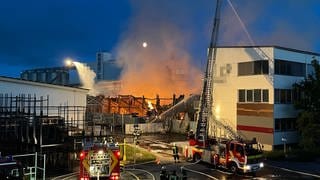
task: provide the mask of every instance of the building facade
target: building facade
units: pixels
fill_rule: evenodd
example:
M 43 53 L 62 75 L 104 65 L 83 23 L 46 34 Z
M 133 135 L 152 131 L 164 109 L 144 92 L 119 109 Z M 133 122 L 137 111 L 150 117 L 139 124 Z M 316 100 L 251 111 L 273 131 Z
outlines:
M 218 47 L 215 65 L 213 100 L 213 113 L 216 119 L 221 121 L 226 122 L 244 138 L 249 139 L 255 138 L 264 145 L 264 150 L 272 150 L 276 146 L 281 145 L 285 142 L 290 143 L 298 143 L 298 133 L 296 127 L 296 123 L 297 111 L 294 107 L 293 102 L 296 96 L 292 89 L 293 84 L 302 80 L 313 71 L 311 64 L 313 58 L 319 59 L 319 54 L 315 53 L 286 48 L 276 46 L 246 47 L 243 46 L 239 47 Z M 214 124 L 208 126 L 210 133 L 215 136 L 225 136 L 226 134 L 223 130 L 218 128 L 214 131 L 210 130 L 214 128 Z
M 66 123 L 71 124 L 82 130 L 84 125 L 85 114 L 85 110 L 87 103 L 87 99 L 88 90 L 86 89 L 43 83 L 29 81 L 12 78 L 0 77 L 0 107 L 1 109 L 0 114 L 3 112 L 9 111 L 29 112 L 34 113 L 34 116 L 42 115 L 44 114 L 49 117 L 58 117 L 63 119 Z

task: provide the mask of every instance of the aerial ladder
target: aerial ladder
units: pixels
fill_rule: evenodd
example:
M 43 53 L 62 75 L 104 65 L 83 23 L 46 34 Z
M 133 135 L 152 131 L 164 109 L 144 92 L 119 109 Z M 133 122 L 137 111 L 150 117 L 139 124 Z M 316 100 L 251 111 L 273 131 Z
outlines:
M 203 85 L 202 92 L 200 98 L 199 113 L 197 121 L 197 128 L 195 134 L 195 139 L 198 145 L 206 146 L 206 143 L 208 139 L 208 126 L 209 122 L 211 123 L 215 123 L 216 127 L 221 127 L 225 132 L 227 134 L 233 139 L 240 139 L 239 135 L 234 131 L 232 127 L 225 122 L 215 119 L 212 112 L 213 104 L 213 80 L 215 60 L 216 60 L 218 35 L 220 19 L 221 0 L 217 0 L 213 28 L 211 36 L 211 40 L 209 45 L 207 57 L 207 62 L 205 74 L 203 81 Z
M 220 17 L 221 1 L 222 0 L 217 0 L 213 29 L 212 31 L 210 44 L 209 45 L 207 57 L 207 64 L 205 74 L 203 81 L 203 85 L 202 92 L 200 98 L 200 109 L 197 121 L 197 128 L 195 133 L 196 137 L 195 136 L 196 140 L 203 141 L 205 147 L 205 142 L 207 141 L 208 135 L 207 131 L 208 129 L 208 121 L 212 119 L 213 95 L 213 77 L 214 71 L 213 73 L 216 56 L 216 49 L 218 34 Z

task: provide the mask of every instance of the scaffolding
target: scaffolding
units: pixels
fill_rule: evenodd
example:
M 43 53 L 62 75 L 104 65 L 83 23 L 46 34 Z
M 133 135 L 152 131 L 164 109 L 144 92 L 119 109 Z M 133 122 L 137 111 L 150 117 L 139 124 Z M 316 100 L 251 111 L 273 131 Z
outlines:
M 49 96 L 44 97 L 28 94 L 29 95 L 22 94 L 15 96 L 11 94 L 0 94 L 0 151 L 4 155 L 40 152 L 38 153 L 47 155 L 50 164 L 50 159 L 54 165 L 62 165 L 56 160 L 61 159 L 69 159 L 67 158 L 69 152 L 76 152 L 77 150 L 74 145 L 74 139 L 81 137 L 82 133 L 83 135 L 86 106 L 70 106 L 66 105 L 52 106 L 49 102 Z M 68 162 L 63 162 L 63 164 L 68 164 Z

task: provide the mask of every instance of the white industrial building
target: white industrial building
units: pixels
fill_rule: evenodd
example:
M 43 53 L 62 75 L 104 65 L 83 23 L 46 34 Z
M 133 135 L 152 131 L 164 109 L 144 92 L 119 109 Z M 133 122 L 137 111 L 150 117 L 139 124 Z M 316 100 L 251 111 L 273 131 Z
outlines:
M 8 107 L 10 106 L 9 101 L 10 98 L 20 99 L 24 98 L 25 99 L 23 106 L 21 101 L 18 102 L 22 105 L 10 105 L 12 106 L 16 106 L 22 108 L 28 104 L 28 98 L 33 100 L 35 98 L 38 105 L 45 107 L 44 112 L 49 116 L 63 116 L 66 121 L 72 123 L 77 124 L 78 128 L 83 129 L 83 124 L 85 116 L 86 100 L 88 89 L 77 88 L 65 86 L 36 82 L 4 77 L 0 77 L 0 89 L 1 107 L 7 106 Z M 38 102 L 42 101 L 42 104 L 38 103 Z M 80 122 L 73 122 L 78 121 Z
M 221 47 L 217 48 L 217 54 L 215 64 L 213 107 L 213 113 L 216 119 L 230 125 L 235 130 L 246 139 L 250 139 L 254 137 L 263 144 L 265 150 L 272 150 L 275 146 L 283 144 L 285 139 L 287 143 L 298 143 L 298 133 L 296 129 L 296 122 L 297 112 L 293 105 L 295 95 L 292 90 L 292 85 L 296 82 L 303 80 L 307 74 L 313 71 L 311 64 L 313 58 L 319 59 L 320 54 L 304 51 L 275 46 L 241 46 L 239 47 Z M 225 136 L 224 131 L 218 128 L 216 132 L 209 129 L 209 132 L 215 132 L 214 136 Z M 214 128 L 211 124 L 208 128 Z

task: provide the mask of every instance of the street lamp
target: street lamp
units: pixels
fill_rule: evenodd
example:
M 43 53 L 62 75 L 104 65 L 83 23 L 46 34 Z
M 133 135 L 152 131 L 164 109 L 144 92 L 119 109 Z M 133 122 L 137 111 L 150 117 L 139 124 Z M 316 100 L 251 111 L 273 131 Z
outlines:
M 281 139 L 284 144 L 284 153 L 286 156 L 286 145 L 287 139 L 283 137 L 281 138 L 283 139 Z
M 65 65 L 68 67 L 70 67 L 74 65 L 73 62 L 74 61 L 70 58 L 67 58 L 63 61 L 65 61 Z

